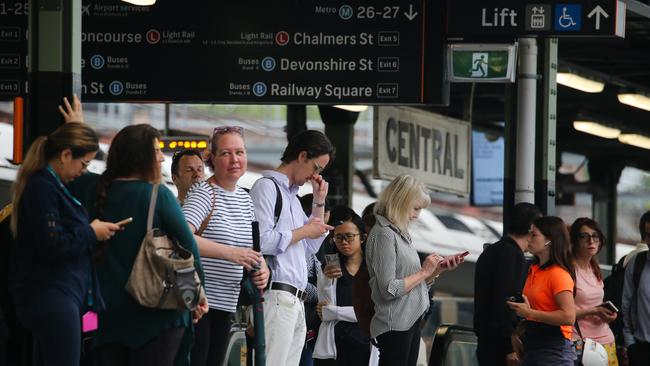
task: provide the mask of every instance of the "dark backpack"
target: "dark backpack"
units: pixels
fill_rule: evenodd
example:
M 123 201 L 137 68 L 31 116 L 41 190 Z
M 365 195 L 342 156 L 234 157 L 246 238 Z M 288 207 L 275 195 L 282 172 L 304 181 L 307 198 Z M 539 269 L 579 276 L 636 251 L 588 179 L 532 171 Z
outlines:
M 604 301 L 610 300 L 620 311 L 616 319 L 610 323 L 610 327 L 615 337 L 617 344 L 623 344 L 623 330 L 624 324 L 623 319 L 622 298 L 624 285 L 625 273 L 624 261 L 627 256 L 623 256 L 612 269 L 611 273 L 604 281 L 604 290 L 605 292 Z M 637 253 L 634 259 L 634 272 L 633 276 L 634 288 L 634 297 L 636 297 L 636 292 L 638 288 L 642 271 L 643 271 L 648 252 L 644 251 Z

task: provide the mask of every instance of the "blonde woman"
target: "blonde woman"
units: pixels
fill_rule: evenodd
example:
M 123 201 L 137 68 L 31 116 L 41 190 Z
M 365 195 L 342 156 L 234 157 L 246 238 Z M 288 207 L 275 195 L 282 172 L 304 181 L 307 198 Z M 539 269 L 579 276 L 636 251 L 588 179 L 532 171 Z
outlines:
M 419 321 L 426 312 L 430 302 L 428 291 L 435 278 L 443 271 L 456 268 L 463 259 L 453 256 L 446 259 L 435 253 L 430 254 L 421 265 L 418 254 L 412 243 L 408 228 L 409 223 L 417 218 L 422 210 L 430 205 L 430 198 L 424 186 L 411 175 L 400 175 L 391 182 L 380 196 L 375 208 L 376 222 L 370 233 L 366 243 L 366 258 L 372 299 L 375 305 L 375 313 L 371 320 L 370 329 L 371 337 L 377 340 L 379 351 L 379 365 L 415 365 L 419 351 L 420 337 Z

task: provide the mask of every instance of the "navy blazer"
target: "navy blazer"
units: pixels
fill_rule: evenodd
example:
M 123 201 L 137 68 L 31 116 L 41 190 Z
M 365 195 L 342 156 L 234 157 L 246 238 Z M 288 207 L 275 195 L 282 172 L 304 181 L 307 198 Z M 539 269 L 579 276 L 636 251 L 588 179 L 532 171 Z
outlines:
M 92 309 L 101 310 L 103 304 L 97 283 L 91 251 L 97 241 L 85 210 L 61 185 L 59 180 L 46 168 L 37 172 L 29 178 L 21 197 L 18 214 L 18 228 L 10 274 L 10 284 L 14 301 L 17 307 L 35 302 L 46 289 L 56 289 L 76 300 L 83 312 L 88 304 Z

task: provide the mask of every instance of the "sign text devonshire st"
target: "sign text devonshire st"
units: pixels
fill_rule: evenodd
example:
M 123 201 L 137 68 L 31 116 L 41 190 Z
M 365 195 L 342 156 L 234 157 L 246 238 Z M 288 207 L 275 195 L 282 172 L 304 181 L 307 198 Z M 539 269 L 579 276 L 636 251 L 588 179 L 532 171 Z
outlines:
M 243 0 L 237 1 L 190 1 L 181 7 L 172 2 L 159 2 L 154 6 L 137 8 L 106 3 L 99 0 L 84 0 L 83 19 L 83 94 L 86 101 L 151 101 L 280 104 L 296 103 L 319 104 L 359 103 L 372 104 L 447 104 L 448 84 L 443 81 L 444 44 L 442 2 L 437 0 L 413 1 L 391 0 L 380 3 L 370 0 L 362 0 L 351 3 L 342 0 L 276 1 Z
M 470 138 L 471 128 L 469 123 L 444 116 L 412 108 L 398 107 L 376 107 L 374 115 L 374 175 L 379 178 L 391 179 L 401 174 L 406 173 L 416 176 L 431 189 L 466 196 L 470 190 Z
M 544 0 L 540 1 L 502 0 L 479 1 L 467 0 L 448 0 L 447 21 L 448 26 L 447 35 L 451 37 L 478 37 L 501 36 L 516 37 L 528 35 L 533 36 L 576 37 L 592 36 L 597 37 L 624 37 L 625 25 L 625 11 L 626 5 L 620 0 Z

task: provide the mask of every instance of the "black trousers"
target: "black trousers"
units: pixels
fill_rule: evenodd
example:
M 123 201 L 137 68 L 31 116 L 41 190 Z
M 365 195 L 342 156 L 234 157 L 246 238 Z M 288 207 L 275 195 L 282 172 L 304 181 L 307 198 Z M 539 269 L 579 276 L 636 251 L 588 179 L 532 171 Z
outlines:
M 22 324 L 33 333 L 33 366 L 75 366 L 79 365 L 81 350 L 81 316 L 79 303 L 71 297 L 55 289 L 46 289 L 30 304 L 17 304 L 18 317 Z
M 629 362 L 629 366 L 647 366 L 649 362 L 650 358 L 650 343 L 637 341 L 636 343 L 628 347 L 627 350 Z
M 506 357 L 507 351 L 503 349 L 503 344 L 495 342 L 490 339 L 486 337 L 480 337 L 478 340 L 477 351 L 476 351 L 478 363 L 481 366 L 505 366 L 507 365 L 505 357 Z M 500 340 L 503 338 L 499 336 L 496 336 L 495 339 Z
M 390 331 L 376 337 L 378 343 L 379 355 L 379 366 L 416 366 L 420 343 L 420 324 L 419 320 L 407 331 Z
M 168 328 L 155 338 L 139 349 L 132 349 L 124 345 L 115 343 L 110 343 L 98 346 L 95 351 L 95 366 L 173 366 L 185 331 L 183 327 Z
M 221 365 L 225 357 L 229 339 L 229 335 L 232 324 L 232 313 L 214 309 L 210 309 L 195 326 L 195 342 L 193 347 L 191 360 L 192 366 L 204 366 Z

